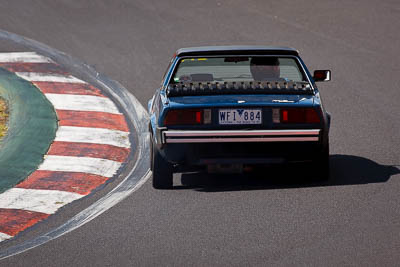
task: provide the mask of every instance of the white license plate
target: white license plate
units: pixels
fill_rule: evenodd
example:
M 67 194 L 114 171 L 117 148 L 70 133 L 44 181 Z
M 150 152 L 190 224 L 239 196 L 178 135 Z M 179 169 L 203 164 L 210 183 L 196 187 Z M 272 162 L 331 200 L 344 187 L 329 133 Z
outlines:
M 252 124 L 261 124 L 262 122 L 262 114 L 261 109 L 220 109 L 219 112 L 219 124 L 222 125 L 231 125 Z

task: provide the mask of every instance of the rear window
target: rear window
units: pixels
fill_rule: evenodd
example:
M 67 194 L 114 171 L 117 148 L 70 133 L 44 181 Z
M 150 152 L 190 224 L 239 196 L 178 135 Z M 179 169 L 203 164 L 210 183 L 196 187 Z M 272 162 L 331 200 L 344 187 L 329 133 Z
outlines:
M 297 60 L 291 57 L 284 57 L 259 56 L 255 57 L 205 57 L 187 58 L 181 59 L 172 78 L 171 83 L 188 82 L 237 82 L 242 81 L 246 82 L 257 81 L 284 81 L 303 82 L 307 81 L 304 73 Z

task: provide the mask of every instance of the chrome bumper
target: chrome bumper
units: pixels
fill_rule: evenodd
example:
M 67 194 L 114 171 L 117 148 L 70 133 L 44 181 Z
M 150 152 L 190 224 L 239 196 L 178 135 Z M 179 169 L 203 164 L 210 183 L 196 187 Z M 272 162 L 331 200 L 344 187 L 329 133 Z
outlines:
M 231 131 L 223 130 L 212 130 L 194 131 L 170 130 L 162 131 L 162 144 L 171 143 L 216 143 L 239 142 L 317 142 L 320 138 L 320 129 L 306 129 L 304 130 L 229 130 Z

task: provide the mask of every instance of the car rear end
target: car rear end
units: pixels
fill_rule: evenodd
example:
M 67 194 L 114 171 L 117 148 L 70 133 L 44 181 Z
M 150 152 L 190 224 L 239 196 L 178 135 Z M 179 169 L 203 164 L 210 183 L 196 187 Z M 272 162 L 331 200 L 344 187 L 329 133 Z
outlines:
M 158 128 L 161 146 L 164 155 L 170 162 L 179 166 L 181 170 L 187 170 L 199 166 L 235 164 L 251 165 L 256 164 L 266 164 L 290 162 L 311 161 L 322 147 L 324 132 L 324 119 L 320 107 L 313 104 L 315 96 L 305 95 L 291 95 L 283 100 L 280 95 L 220 95 L 216 96 L 195 96 L 170 98 L 170 108 L 166 108 L 162 126 Z M 195 104 L 203 101 L 207 104 Z
M 177 58 L 177 63 L 160 94 L 160 112 L 157 118 L 157 124 L 153 130 L 155 153 L 170 166 L 171 172 L 182 172 L 200 169 L 205 169 L 211 172 L 226 171 L 240 172 L 252 166 L 298 162 L 317 162 L 329 154 L 328 138 L 329 118 L 322 106 L 319 94 L 307 70 L 296 53 L 279 55 L 274 50 L 273 55 L 261 55 L 278 58 L 280 77 L 273 79 L 258 80 L 254 78 L 256 74 L 249 70 L 254 57 L 260 58 L 260 55 L 191 56 Z

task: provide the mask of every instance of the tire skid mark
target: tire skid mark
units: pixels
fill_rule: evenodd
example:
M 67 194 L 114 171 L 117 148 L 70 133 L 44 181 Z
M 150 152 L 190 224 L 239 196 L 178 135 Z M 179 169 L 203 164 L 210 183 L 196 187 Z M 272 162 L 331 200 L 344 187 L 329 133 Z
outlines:
M 50 73 L 32 72 L 15 72 L 15 74 L 22 78 L 31 82 L 36 82 L 34 81 L 41 82 L 53 82 L 74 83 L 82 83 L 84 84 L 87 83 L 71 75 L 66 75 L 54 73 Z
M 82 95 L 62 94 L 58 94 L 46 93 L 45 95 L 51 103 L 52 103 L 56 110 L 66 110 L 85 111 L 104 112 L 106 113 L 121 114 L 116 107 L 112 101 L 108 98 L 90 95 Z
M 84 195 L 66 191 L 54 190 L 50 190 L 23 188 L 14 187 L 6 191 L 0 195 L 0 209 L 19 209 L 23 210 L 43 213 L 47 214 L 51 214 L 55 213 L 58 209 L 67 204 L 75 200 L 82 198 Z
M 50 155 L 46 155 L 43 163 L 39 166 L 38 170 L 59 171 L 64 171 L 81 172 L 91 174 L 100 175 L 111 178 L 115 175 L 121 166 L 120 162 L 113 161 L 111 160 L 98 158 L 88 157 L 76 157 L 68 156 Z
M 83 127 L 67 126 L 60 126 L 56 134 L 55 141 L 75 142 L 84 143 L 106 144 L 121 147 L 130 148 L 129 132 L 127 132 L 102 128 Z
M 48 94 L 62 94 L 85 95 L 89 95 L 94 96 L 105 97 L 100 90 L 89 84 L 85 84 L 79 83 L 78 84 L 58 82 L 47 82 L 33 81 L 33 85 L 34 83 L 43 93 Z
M 10 236 L 13 236 L 29 227 L 33 225 L 37 222 L 46 218 L 50 215 L 48 214 L 19 209 L 10 209 L 0 208 L 0 227 L 2 230 L 2 232 Z
M 0 67 L 4 68 L 11 72 L 49 72 L 58 74 L 63 75 L 67 75 L 67 72 L 60 66 L 54 63 L 21 63 L 17 62 L 15 63 L 0 63 Z
M 48 155 L 59 155 L 80 157 L 84 157 L 103 158 L 108 159 L 119 162 L 124 162 L 130 153 L 130 149 L 126 148 L 109 145 L 101 144 L 86 143 L 66 142 L 55 141 L 51 146 L 48 152 Z
M 103 112 L 80 111 L 62 110 L 57 110 L 57 115 L 60 121 L 59 124 L 61 126 L 74 126 L 100 128 L 129 132 L 128 126 L 124 123 L 125 119 L 123 115 L 119 114 L 114 114 Z
M 61 172 L 38 170 L 31 175 L 23 182 L 17 185 L 18 188 L 43 189 L 48 190 L 58 190 L 71 192 L 83 195 L 87 195 L 99 186 L 105 183 L 109 179 L 103 176 L 91 174 L 74 172 Z
M 40 55 L 35 52 L 12 52 L 8 53 L 0 53 L 0 62 L 5 63 L 55 63 L 50 58 Z

